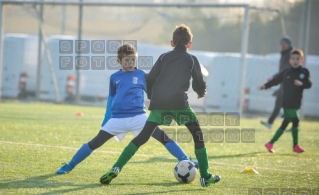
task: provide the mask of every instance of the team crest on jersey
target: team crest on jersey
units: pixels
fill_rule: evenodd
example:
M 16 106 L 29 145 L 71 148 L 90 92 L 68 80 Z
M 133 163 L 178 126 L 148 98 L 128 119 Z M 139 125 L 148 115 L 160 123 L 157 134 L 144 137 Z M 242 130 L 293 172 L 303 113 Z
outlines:
M 133 83 L 136 84 L 138 83 L 138 77 L 133 77 Z
M 305 76 L 302 72 L 299 76 L 300 80 L 301 79 L 305 78 Z

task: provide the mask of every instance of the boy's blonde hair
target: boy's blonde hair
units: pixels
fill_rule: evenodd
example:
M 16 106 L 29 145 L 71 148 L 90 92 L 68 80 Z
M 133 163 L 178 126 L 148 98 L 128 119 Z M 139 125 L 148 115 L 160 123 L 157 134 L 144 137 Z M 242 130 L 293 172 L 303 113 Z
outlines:
M 175 45 L 186 45 L 191 41 L 192 41 L 193 36 L 189 27 L 184 24 L 180 24 L 182 25 L 177 26 L 173 33 L 173 41 Z
M 293 55 L 298 55 L 302 58 L 304 58 L 304 54 L 302 50 L 298 49 L 295 49 L 291 51 L 290 56 Z

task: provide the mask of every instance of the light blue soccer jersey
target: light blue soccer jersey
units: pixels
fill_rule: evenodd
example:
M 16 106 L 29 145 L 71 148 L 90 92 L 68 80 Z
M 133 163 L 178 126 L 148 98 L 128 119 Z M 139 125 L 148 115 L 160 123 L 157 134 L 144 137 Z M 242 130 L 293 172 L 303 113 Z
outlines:
M 106 110 L 105 117 L 102 123 L 102 127 L 110 118 L 120 118 L 133 117 L 140 114 L 146 113 L 145 109 L 144 100 L 144 91 L 146 91 L 146 82 L 144 76 L 146 73 L 141 70 L 137 69 L 133 71 L 124 72 L 120 70 L 111 75 L 110 79 L 109 88 L 109 93 Z

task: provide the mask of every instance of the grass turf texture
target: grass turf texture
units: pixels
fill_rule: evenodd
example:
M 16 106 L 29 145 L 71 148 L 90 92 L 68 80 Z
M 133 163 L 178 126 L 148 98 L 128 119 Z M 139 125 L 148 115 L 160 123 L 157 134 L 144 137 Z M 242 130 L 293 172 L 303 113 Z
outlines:
M 0 194 L 247 194 L 250 188 L 298 188 L 314 189 L 319 187 L 319 121 L 313 121 L 301 120 L 301 131 L 299 137 L 300 145 L 307 151 L 302 154 L 296 154 L 292 152 L 292 138 L 291 133 L 285 133 L 275 145 L 276 154 L 269 154 L 264 147 L 264 143 L 270 139 L 276 129 L 280 124 L 281 120 L 277 120 L 274 125 L 274 129 L 270 131 L 261 126 L 258 119 L 241 119 L 241 127 L 255 128 L 255 143 L 206 143 L 209 158 L 210 172 L 223 175 L 221 182 L 204 189 L 199 185 L 199 172 L 193 184 L 179 184 L 173 176 L 173 168 L 177 162 L 166 150 L 162 145 L 151 138 L 149 142 L 140 149 L 119 175 L 110 185 L 106 186 L 99 183 L 100 176 L 111 167 L 123 149 L 133 137 L 129 134 L 123 141 L 119 143 L 112 139 L 96 151 L 88 158 L 76 167 L 69 175 L 55 175 L 56 169 L 61 166 L 62 161 L 67 163 L 80 146 L 95 136 L 99 130 L 104 114 L 104 108 L 98 107 L 75 106 L 37 103 L 7 103 L 0 103 L 0 165 L 1 169 L 0 188 Z M 195 156 L 193 150 L 193 143 L 179 143 L 188 155 Z M 245 174 L 239 173 L 247 166 L 254 166 L 261 175 Z M 85 113 L 82 117 L 74 116 L 77 111 Z

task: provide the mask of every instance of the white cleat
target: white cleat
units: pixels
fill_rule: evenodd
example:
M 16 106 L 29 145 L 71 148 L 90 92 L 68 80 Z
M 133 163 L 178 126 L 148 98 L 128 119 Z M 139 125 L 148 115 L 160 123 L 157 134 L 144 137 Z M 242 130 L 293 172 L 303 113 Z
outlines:
M 264 121 L 260 121 L 262 125 L 263 125 L 269 129 L 270 131 L 272 127 L 272 124 L 269 123 Z

